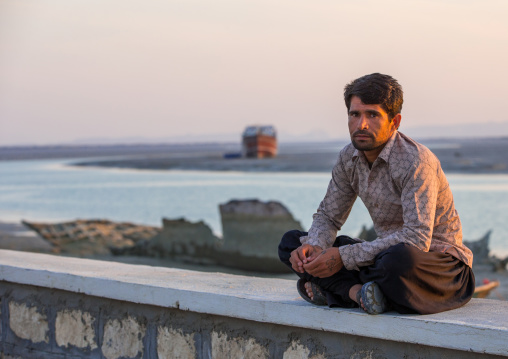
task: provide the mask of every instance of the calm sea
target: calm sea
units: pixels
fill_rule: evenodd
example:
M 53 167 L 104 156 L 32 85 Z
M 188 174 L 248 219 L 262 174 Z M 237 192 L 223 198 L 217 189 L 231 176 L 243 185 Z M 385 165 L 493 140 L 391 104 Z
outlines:
M 256 198 L 264 201 L 273 200 L 282 202 L 302 224 L 305 229 L 310 226 L 313 214 L 324 194 L 330 177 L 330 173 L 259 173 L 192 171 L 147 171 L 94 168 L 80 168 L 67 166 L 71 161 L 40 160 L 36 161 L 0 161 L 0 221 L 63 221 L 77 219 L 103 218 L 118 221 L 124 221 L 161 226 L 161 218 L 185 218 L 192 221 L 204 220 L 216 234 L 221 234 L 221 228 L 218 205 L 233 199 L 249 199 Z M 492 230 L 490 249 L 499 256 L 508 256 L 508 175 L 448 174 L 448 178 L 454 195 L 457 209 L 461 217 L 465 239 L 473 240 L 482 237 L 488 230 Z M 370 216 L 359 199 L 341 233 L 357 236 L 363 225 L 371 226 Z

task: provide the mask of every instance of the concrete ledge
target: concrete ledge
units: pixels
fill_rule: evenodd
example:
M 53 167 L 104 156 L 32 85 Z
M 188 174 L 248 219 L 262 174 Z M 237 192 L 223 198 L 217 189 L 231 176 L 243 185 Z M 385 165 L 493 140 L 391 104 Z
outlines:
M 409 343 L 476 353 L 508 356 L 506 341 L 508 337 L 508 302 L 480 299 L 474 299 L 463 308 L 439 314 L 422 316 L 387 313 L 377 316 L 370 316 L 357 309 L 332 309 L 312 306 L 300 298 L 295 287 L 295 281 L 238 276 L 219 273 L 207 273 L 185 270 L 125 264 L 4 250 L 0 250 L 0 281 L 61 290 L 116 300 L 247 320 L 335 333 L 340 333 L 405 343 Z

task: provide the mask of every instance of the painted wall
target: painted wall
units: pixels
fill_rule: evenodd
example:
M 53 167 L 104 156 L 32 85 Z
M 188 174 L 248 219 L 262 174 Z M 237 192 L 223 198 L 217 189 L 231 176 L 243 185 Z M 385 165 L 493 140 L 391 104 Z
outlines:
M 377 339 L 354 335 L 307 329 L 194 312 L 177 308 L 169 308 L 108 299 L 60 290 L 0 281 L 0 358 L 105 358 L 109 359 L 126 358 L 277 358 L 291 359 L 358 358 L 495 358 L 496 356 Z

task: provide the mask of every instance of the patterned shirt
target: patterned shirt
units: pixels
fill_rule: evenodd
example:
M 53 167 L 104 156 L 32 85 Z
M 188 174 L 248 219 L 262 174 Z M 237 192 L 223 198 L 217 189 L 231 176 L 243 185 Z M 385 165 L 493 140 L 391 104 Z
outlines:
M 301 237 L 301 242 L 326 248 L 331 247 L 337 234 L 345 222 L 357 197 L 361 198 L 371 216 L 378 238 L 371 242 L 363 241 L 359 243 L 340 247 L 339 251 L 345 267 L 350 270 L 372 264 L 377 254 L 386 249 L 399 243 L 406 243 L 414 246 L 423 251 L 433 251 L 447 253 L 460 260 L 471 267 L 473 259 L 472 252 L 462 244 L 462 232 L 460 219 L 455 208 L 452 194 L 438 159 L 429 149 L 396 130 L 370 168 L 363 152 L 356 150 L 351 143 L 341 150 L 330 181 L 326 194 L 313 218 L 313 222 L 307 236 Z

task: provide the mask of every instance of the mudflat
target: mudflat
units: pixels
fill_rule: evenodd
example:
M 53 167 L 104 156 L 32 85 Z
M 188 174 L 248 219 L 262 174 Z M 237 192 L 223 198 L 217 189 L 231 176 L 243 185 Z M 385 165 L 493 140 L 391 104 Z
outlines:
M 73 163 L 80 166 L 94 166 L 139 169 L 162 170 L 194 170 L 284 172 L 330 172 L 334 165 L 339 151 L 350 141 L 337 141 L 314 143 L 283 143 L 279 145 L 279 153 L 277 157 L 268 159 L 224 158 L 226 153 L 239 153 L 241 149 L 240 143 L 176 144 L 153 144 L 94 146 L 47 146 L 25 147 L 0 147 L 0 160 L 53 159 L 63 159 L 80 158 Z M 508 136 L 498 138 L 485 138 L 421 139 L 420 142 L 430 148 L 440 160 L 445 173 L 508 173 Z
M 81 161 L 76 165 L 85 166 L 97 166 L 123 168 L 167 170 L 171 169 L 188 170 L 283 172 L 330 172 L 335 164 L 338 153 L 347 142 L 339 143 L 305 144 L 284 144 L 280 146 L 279 154 L 276 158 L 260 159 L 238 158 L 225 158 L 226 149 L 218 145 L 203 152 L 201 147 L 198 151 L 176 152 L 161 154 L 130 156 L 107 160 Z M 434 152 L 441 162 L 443 169 L 446 173 L 508 173 L 508 138 L 499 138 L 497 139 L 428 140 L 423 143 Z

